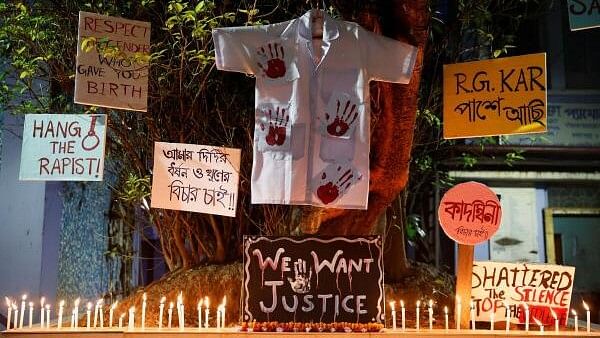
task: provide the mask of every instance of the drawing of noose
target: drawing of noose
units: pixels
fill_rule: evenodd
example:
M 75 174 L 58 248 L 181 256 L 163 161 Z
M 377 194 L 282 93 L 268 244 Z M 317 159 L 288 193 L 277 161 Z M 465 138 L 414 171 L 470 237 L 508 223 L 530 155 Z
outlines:
M 87 151 L 90 151 L 95 149 L 99 144 L 100 140 L 95 131 L 96 123 L 96 121 L 98 117 L 96 114 L 91 117 L 91 121 L 89 130 L 87 134 L 82 141 L 82 148 Z

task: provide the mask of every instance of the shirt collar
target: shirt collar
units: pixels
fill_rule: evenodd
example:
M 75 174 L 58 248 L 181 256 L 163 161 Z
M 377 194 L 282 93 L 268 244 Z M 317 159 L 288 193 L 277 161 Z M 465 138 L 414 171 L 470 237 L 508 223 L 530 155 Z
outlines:
M 282 37 L 293 37 L 294 32 L 296 35 L 296 42 L 301 39 L 310 41 L 312 40 L 311 19 L 311 12 L 316 10 L 309 10 L 299 18 L 293 21 L 282 33 Z M 336 20 L 330 17 L 325 11 L 320 11 L 323 15 L 323 41 L 327 42 L 335 39 L 339 37 L 339 28 Z

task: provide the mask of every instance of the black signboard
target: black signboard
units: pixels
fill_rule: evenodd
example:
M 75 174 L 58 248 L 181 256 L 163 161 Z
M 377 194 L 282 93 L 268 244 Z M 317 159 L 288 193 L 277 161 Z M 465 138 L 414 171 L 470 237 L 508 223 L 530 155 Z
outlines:
M 311 322 L 315 323 L 350 322 L 364 323 L 373 322 L 382 322 L 384 318 L 384 309 L 382 242 L 380 236 L 315 238 L 297 237 L 268 237 L 245 236 L 244 243 L 243 320 L 247 321 Z

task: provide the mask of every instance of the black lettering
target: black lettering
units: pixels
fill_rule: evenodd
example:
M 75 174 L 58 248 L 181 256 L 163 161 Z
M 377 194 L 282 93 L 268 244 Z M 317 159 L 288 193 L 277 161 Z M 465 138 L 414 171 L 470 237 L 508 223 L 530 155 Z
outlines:
M 456 94 L 460 94 L 460 90 L 458 89 L 462 89 L 465 93 L 470 93 L 471 91 L 467 88 L 461 85 L 468 79 L 464 73 L 457 73 L 453 75 L 456 77 Z
M 505 92 L 505 87 L 508 88 L 508 91 L 512 92 L 514 91 L 507 81 L 512 75 L 515 71 L 514 69 L 511 69 L 509 73 L 505 76 L 504 70 L 500 70 L 501 76 L 501 84 L 502 82 L 501 92 Z
M 533 90 L 534 84 L 537 85 L 540 90 L 545 90 L 545 86 L 536 79 L 541 78 L 544 74 L 544 69 L 540 67 L 536 66 L 530 66 L 529 68 L 528 66 L 530 81 L 530 90 Z

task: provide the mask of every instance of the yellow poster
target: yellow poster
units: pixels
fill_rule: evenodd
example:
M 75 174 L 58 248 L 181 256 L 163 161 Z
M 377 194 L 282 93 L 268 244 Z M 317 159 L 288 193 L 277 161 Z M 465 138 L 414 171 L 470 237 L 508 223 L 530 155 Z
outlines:
M 545 53 L 535 54 L 455 64 L 444 65 L 443 112 L 443 134 L 445 139 L 488 136 L 511 134 L 539 133 L 547 131 L 547 90 L 546 57 Z

